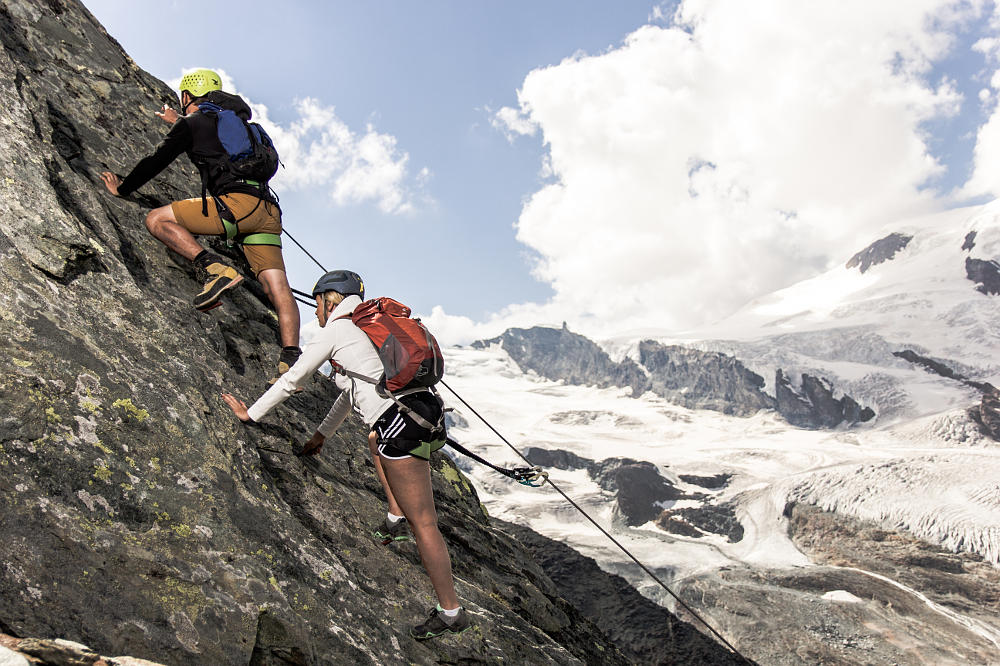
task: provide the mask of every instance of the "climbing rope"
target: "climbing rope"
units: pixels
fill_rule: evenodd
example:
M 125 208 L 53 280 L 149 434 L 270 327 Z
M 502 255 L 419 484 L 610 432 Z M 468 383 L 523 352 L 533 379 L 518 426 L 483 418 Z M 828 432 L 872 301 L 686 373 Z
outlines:
M 639 560 L 581 507 L 560 488 L 546 474 L 542 483 L 546 482 L 555 490 L 625 554 L 669 594 L 689 613 L 707 628 L 730 650 L 737 656 L 750 664 L 754 663 L 740 652 L 711 625 L 666 585 L 661 579 Z M 474 414 L 488 427 L 516 454 L 523 460 L 530 465 L 530 461 L 494 427 L 452 388 L 442 379 L 441 383 L 467 408 Z
M 307 300 L 308 298 L 312 298 L 310 293 L 300 291 L 296 289 L 290 287 L 290 291 L 293 293 L 293 298 L 299 302 L 314 308 L 316 304 L 314 300 Z
M 283 227 L 282 232 L 300 248 L 312 261 L 316 263 L 319 268 L 325 272 L 328 270 L 307 250 Z

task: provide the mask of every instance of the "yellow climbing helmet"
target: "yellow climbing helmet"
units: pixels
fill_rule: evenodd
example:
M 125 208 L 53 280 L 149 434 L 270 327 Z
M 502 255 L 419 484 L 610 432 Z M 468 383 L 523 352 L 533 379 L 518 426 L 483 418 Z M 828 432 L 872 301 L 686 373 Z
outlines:
M 180 92 L 188 91 L 195 98 L 201 97 L 209 92 L 222 89 L 221 79 L 217 73 L 211 70 L 205 69 L 198 69 L 184 75 L 181 80 L 179 87 Z

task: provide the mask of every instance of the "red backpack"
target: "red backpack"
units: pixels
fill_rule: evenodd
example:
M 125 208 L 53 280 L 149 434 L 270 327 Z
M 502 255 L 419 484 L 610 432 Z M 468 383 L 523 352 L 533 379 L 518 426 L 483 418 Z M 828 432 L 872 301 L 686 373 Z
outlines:
M 379 384 L 391 392 L 412 388 L 433 386 L 442 378 L 444 370 L 444 360 L 437 341 L 419 319 L 410 318 L 411 309 L 391 298 L 382 297 L 366 301 L 356 307 L 350 316 L 354 324 L 366 334 L 375 346 L 386 373 Z

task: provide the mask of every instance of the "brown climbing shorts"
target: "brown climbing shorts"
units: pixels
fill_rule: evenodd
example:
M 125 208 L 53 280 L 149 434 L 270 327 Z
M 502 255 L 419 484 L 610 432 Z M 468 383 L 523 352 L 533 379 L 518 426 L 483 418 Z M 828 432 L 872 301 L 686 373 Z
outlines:
M 281 233 L 281 221 L 279 209 L 274 205 L 248 194 L 234 193 L 221 196 L 221 200 L 229 207 L 238 222 L 239 233 Z M 224 235 L 225 231 L 213 198 L 208 196 L 207 203 L 208 217 L 202 214 L 202 198 L 198 197 L 174 202 L 170 206 L 177 222 L 191 233 L 197 235 Z M 274 269 L 285 270 L 280 247 L 268 245 L 240 245 L 256 277 L 263 270 Z

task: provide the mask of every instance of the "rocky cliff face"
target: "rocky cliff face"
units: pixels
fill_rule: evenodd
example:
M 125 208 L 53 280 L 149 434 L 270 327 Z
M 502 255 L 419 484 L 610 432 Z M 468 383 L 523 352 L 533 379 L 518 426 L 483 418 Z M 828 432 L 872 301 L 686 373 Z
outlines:
M 982 260 L 969 257 L 966 260 L 965 268 L 968 279 L 977 284 L 976 289 L 983 294 L 992 295 L 1000 294 L 1000 264 L 994 260 Z
M 743 536 L 743 528 L 737 519 L 733 505 L 713 503 L 709 493 L 680 490 L 650 462 L 617 457 L 596 461 L 584 458 L 566 450 L 529 447 L 524 452 L 531 463 L 542 467 L 568 470 L 583 469 L 604 490 L 614 498 L 614 514 L 625 526 L 634 527 L 653 521 L 666 532 L 696 538 L 708 535 L 721 535 L 731 542 L 739 542 Z M 725 487 L 731 475 L 722 474 L 714 477 L 684 476 L 681 481 L 709 491 L 716 491 Z M 672 508 L 678 500 L 695 500 L 698 505 L 693 507 Z
M 650 340 L 639 343 L 640 364 L 650 371 L 651 391 L 677 404 L 693 409 L 710 409 L 728 414 L 748 416 L 762 409 L 774 409 L 774 400 L 763 392 L 764 380 L 733 357 L 715 352 L 706 352 L 679 346 L 668 346 Z
M 858 268 L 861 273 L 865 273 L 871 267 L 892 259 L 896 253 L 904 249 L 912 239 L 912 236 L 899 233 L 892 233 L 887 236 L 876 241 L 866 248 L 853 256 L 846 264 L 847 268 Z
M 503 348 L 522 369 L 534 371 L 543 377 L 554 380 L 563 380 L 571 384 L 596 385 L 603 388 L 611 386 L 632 387 L 633 395 L 638 396 L 649 388 L 649 382 L 642 370 L 630 358 L 616 364 L 603 349 L 585 337 L 571 332 L 565 326 L 561 329 L 534 327 L 530 329 L 510 328 L 497 338 L 472 343 L 474 348 L 483 348 L 492 344 L 500 344 Z
M 131 202 L 112 198 L 100 186 L 99 170 L 125 171 L 156 144 L 167 128 L 151 112 L 176 97 L 165 85 L 139 69 L 78 2 L 67 0 L 0 0 L 0 98 L 0 160 L 5 164 L 0 209 L 0 448 L 0 631 L 15 637 L 63 638 L 86 644 L 97 654 L 128 654 L 167 664 L 626 663 L 614 646 L 562 598 L 543 571 L 514 539 L 490 526 L 472 486 L 445 456 L 435 459 L 433 477 L 441 525 L 451 551 L 460 596 L 477 620 L 472 632 L 422 645 L 407 638 L 405 629 L 435 601 L 412 543 L 386 549 L 369 536 L 385 516 L 361 427 L 344 427 L 316 460 L 291 456 L 336 395 L 332 384 L 321 377 L 274 413 L 259 430 L 238 424 L 218 397 L 224 388 L 251 400 L 261 392 L 278 356 L 276 322 L 259 287 L 249 279 L 210 314 L 196 313 L 188 302 L 199 286 L 190 268 L 148 235 L 142 223 L 147 208 L 197 193 L 194 168 L 179 161 Z
M 831 428 L 843 423 L 850 425 L 871 420 L 875 415 L 874 411 L 867 407 L 863 408 L 852 398 L 846 395 L 835 399 L 833 386 L 829 381 L 802 373 L 800 387 L 796 389 L 782 371 L 777 369 L 775 383 L 777 409 L 790 424 L 805 428 Z
M 834 388 L 829 381 L 803 374 L 801 389 L 795 389 L 779 369 L 777 373 L 775 398 L 764 392 L 764 379 L 735 358 L 726 354 L 645 340 L 638 345 L 639 364 L 629 358 L 617 363 L 596 344 L 585 337 L 562 328 L 535 327 L 530 329 L 510 329 L 497 338 L 473 343 L 475 349 L 499 344 L 524 371 L 533 371 L 546 378 L 571 384 L 630 387 L 636 397 L 648 391 L 689 409 L 707 409 L 737 416 L 749 416 L 763 409 L 776 409 L 790 424 L 810 428 L 830 428 L 845 423 L 849 425 L 870 420 L 876 415 L 871 408 L 861 406 L 849 395 L 833 398 Z

